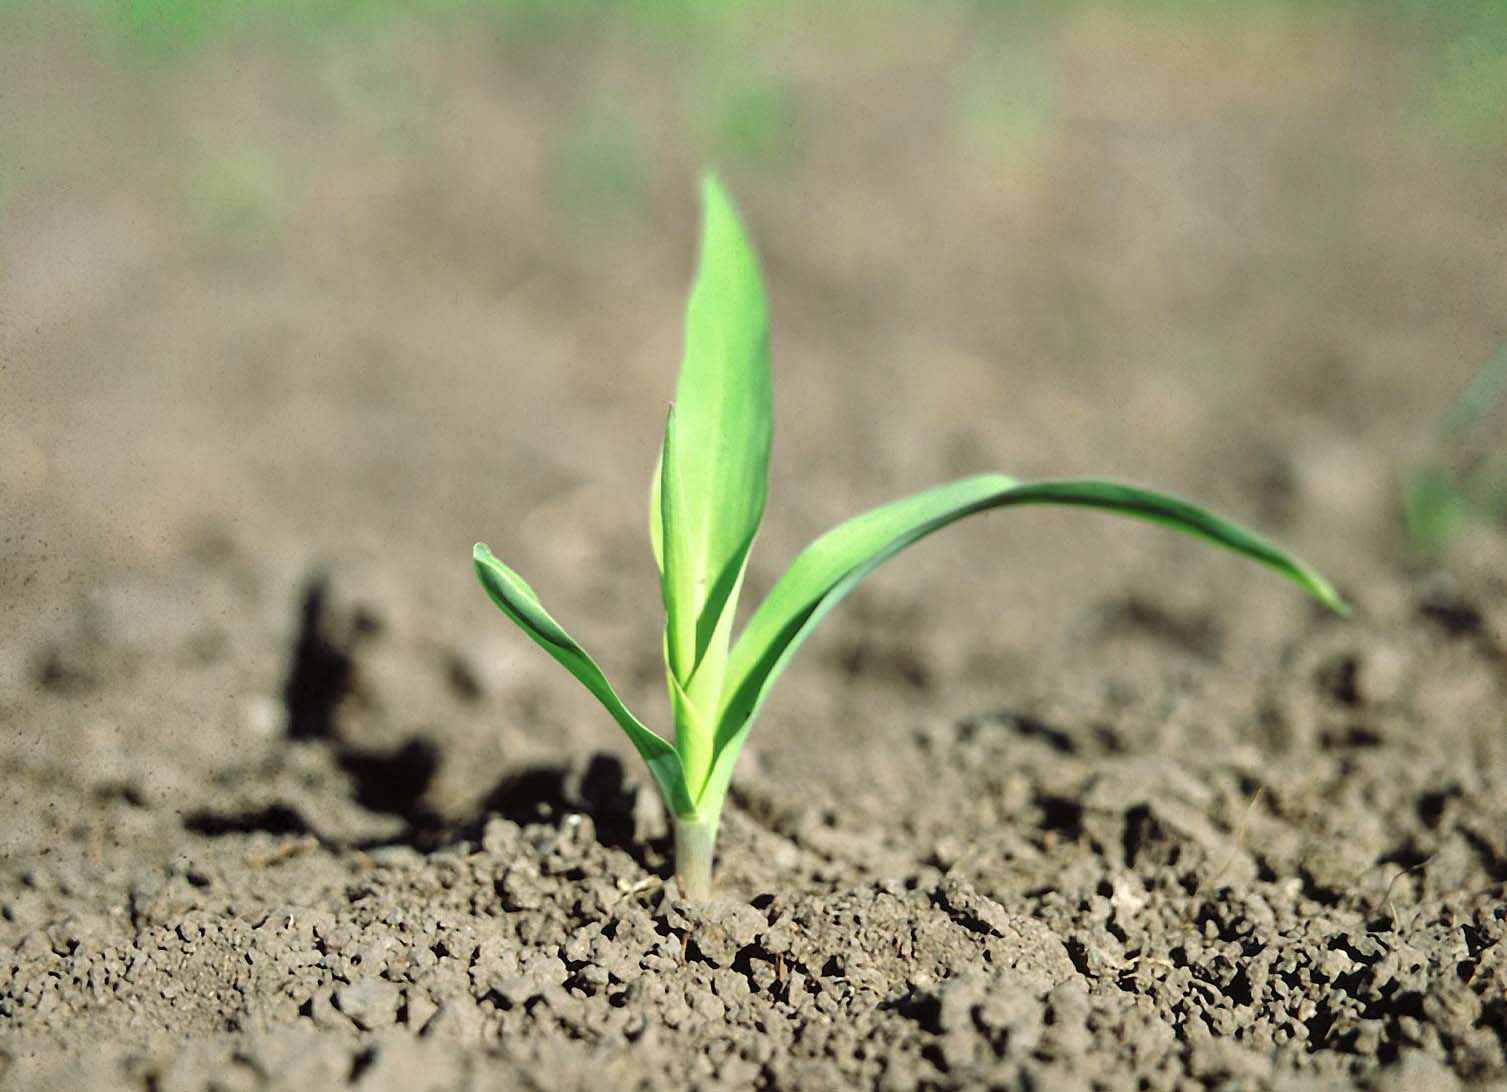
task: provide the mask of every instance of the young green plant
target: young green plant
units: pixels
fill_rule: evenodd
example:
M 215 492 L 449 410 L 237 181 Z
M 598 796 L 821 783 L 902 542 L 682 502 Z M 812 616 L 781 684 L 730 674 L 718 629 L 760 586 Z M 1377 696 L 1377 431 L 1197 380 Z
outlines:
M 1507 345 L 1503 346 L 1477 371 L 1440 421 L 1436 446 L 1430 456 L 1405 475 L 1402 481 L 1402 506 L 1405 525 L 1415 551 L 1425 557 L 1438 558 L 1473 524 L 1501 524 L 1507 520 L 1507 464 L 1499 444 L 1504 407 L 1507 403 Z
M 547 612 L 529 585 L 480 543 L 474 549 L 475 572 L 494 603 L 599 699 L 645 760 L 674 822 L 676 875 L 684 895 L 695 900 L 708 897 L 717 830 L 736 761 L 770 689 L 814 627 L 868 574 L 899 551 L 967 515 L 1002 507 L 1037 503 L 1099 509 L 1161 524 L 1233 550 L 1282 573 L 1338 612 L 1344 603 L 1321 576 L 1256 534 L 1184 501 L 1129 485 L 1089 479 L 1021 483 L 1001 474 L 981 474 L 944 484 L 861 514 L 818 538 L 798 556 L 732 642 L 733 621 L 750 550 L 765 508 L 772 422 L 767 306 L 757 259 L 726 193 L 711 175 L 704 179 L 700 263 L 688 305 L 682 366 L 651 491 L 650 528 L 666 614 L 663 647 L 674 730 L 674 744 L 647 728 L 620 700 L 595 662 Z

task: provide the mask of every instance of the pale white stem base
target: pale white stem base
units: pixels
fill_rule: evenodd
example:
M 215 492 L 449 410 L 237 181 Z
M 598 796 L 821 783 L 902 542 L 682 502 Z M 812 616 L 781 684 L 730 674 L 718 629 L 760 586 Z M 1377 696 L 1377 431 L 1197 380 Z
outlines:
M 702 902 L 710 897 L 712 868 L 716 836 L 716 823 L 702 819 L 674 817 L 674 850 L 675 872 L 682 894 L 688 900 Z

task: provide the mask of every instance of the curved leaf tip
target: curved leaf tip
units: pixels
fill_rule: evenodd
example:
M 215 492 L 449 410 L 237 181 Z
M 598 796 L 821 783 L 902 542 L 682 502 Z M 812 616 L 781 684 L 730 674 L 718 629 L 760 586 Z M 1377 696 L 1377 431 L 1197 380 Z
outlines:
M 647 764 L 670 810 L 677 815 L 695 814 L 695 803 L 687 784 L 681 758 L 673 746 L 642 724 L 620 699 L 597 664 L 543 607 L 534 591 L 523 578 L 499 561 L 483 542 L 472 547 L 477 577 L 493 602 L 534 641 L 584 685 L 612 715 Z
M 1223 547 L 1281 573 L 1339 615 L 1349 611 L 1343 599 L 1320 574 L 1258 534 L 1198 506 L 1169 495 L 1112 481 L 1076 480 L 1022 483 L 1003 475 L 986 473 L 948 483 L 863 513 L 815 540 L 778 580 L 732 647 L 716 732 L 714 765 L 699 802 L 715 810 L 726 790 L 739 749 L 771 686 L 814 626 L 867 575 L 899 551 L 955 521 L 978 512 L 1017 505 L 1044 504 L 1095 509 L 1160 524 Z

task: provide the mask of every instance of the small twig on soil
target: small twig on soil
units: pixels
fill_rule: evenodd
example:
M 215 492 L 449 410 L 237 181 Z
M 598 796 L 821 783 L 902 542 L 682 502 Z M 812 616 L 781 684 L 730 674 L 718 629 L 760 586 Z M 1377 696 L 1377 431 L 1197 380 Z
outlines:
M 629 897 L 662 884 L 663 880 L 656 876 L 649 876 L 629 884 L 620 878 L 616 881 L 616 885 L 624 897 Z
M 1215 1001 L 1222 999 L 1225 995 L 1218 985 L 1195 975 L 1189 979 L 1190 985 L 1205 992 L 1210 1000 Z
M 1204 886 L 1210 886 L 1230 868 L 1241 851 L 1250 819 L 1265 790 L 1265 786 L 1260 784 L 1253 795 L 1235 831 L 1234 844 L 1227 858 L 1215 873 L 1199 885 L 1201 890 Z
M 318 839 L 312 835 L 307 835 L 299 839 L 282 844 L 270 852 L 250 857 L 247 864 L 254 869 L 265 868 L 303 854 L 317 847 Z
M 1389 882 L 1384 894 L 1384 900 L 1391 914 L 1394 933 L 1401 934 L 1400 921 L 1396 906 L 1392 900 L 1392 891 L 1397 881 L 1410 873 L 1424 869 L 1427 864 L 1431 862 L 1436 854 L 1432 854 L 1414 866 L 1398 871 Z M 1412 920 L 1416 922 L 1418 914 Z M 1411 930 L 1412 922 L 1408 928 Z M 1419 913 L 1423 913 L 1420 908 Z

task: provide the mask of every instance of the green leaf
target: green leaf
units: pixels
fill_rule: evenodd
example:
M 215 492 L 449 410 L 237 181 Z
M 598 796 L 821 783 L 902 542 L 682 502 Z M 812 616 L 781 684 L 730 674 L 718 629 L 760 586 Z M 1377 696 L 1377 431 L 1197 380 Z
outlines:
M 677 815 L 695 815 L 695 809 L 679 756 L 672 746 L 642 724 L 620 700 L 595 662 L 543 608 L 536 594 L 524 580 L 497 559 L 485 544 L 477 543 L 472 553 L 478 578 L 493 602 L 536 642 L 577 678 L 610 712 L 646 762 L 671 811 Z
M 1462 442 L 1480 427 L 1502 404 L 1507 395 L 1507 345 L 1503 345 L 1474 375 L 1446 414 L 1441 425 L 1442 438 L 1447 442 Z
M 756 256 L 727 195 L 713 176 L 703 179 L 703 217 L 700 262 L 687 310 L 685 351 L 661 461 L 658 510 L 650 516 L 664 521 L 666 509 L 673 511 L 656 551 L 662 567 L 672 668 L 689 695 L 709 709 L 719 689 L 736 592 L 765 507 L 772 422 L 767 306 Z M 667 488 L 675 491 L 667 506 L 664 495 Z
M 1321 576 L 1256 534 L 1180 499 L 1121 484 L 1088 480 L 1022 484 L 1002 475 L 986 474 L 955 481 L 869 511 L 837 527 L 812 543 L 791 565 L 750 620 L 730 654 L 718 722 L 713 770 L 697 801 L 703 810 L 714 814 L 729 783 L 733 765 L 752 722 L 774 682 L 810 631 L 861 579 L 903 548 L 967 515 L 994 508 L 1028 504 L 1049 504 L 1096 508 L 1159 523 L 1225 547 L 1279 571 L 1336 611 L 1344 612 L 1344 603 Z
M 675 408 L 672 403 L 667 413 L 664 440 L 657 467 L 659 488 L 653 494 L 658 507 L 650 526 L 658 525 L 660 533 L 655 537 L 662 574 L 662 593 L 667 622 L 664 653 L 672 684 L 683 686 L 695 665 L 690 660 L 695 651 L 692 643 L 677 641 L 677 619 L 693 617 L 698 604 L 694 600 L 694 589 L 675 577 L 690 572 L 695 562 L 691 552 L 692 544 L 684 525 L 684 496 L 681 482 L 676 476 L 679 466 Z
M 663 473 L 663 449 L 657 458 L 651 482 L 649 510 L 649 522 L 652 552 L 663 584 L 664 565 L 663 556 L 663 522 L 661 492 L 661 485 Z
M 1438 555 L 1459 536 L 1469 521 L 1469 505 L 1460 484 L 1445 466 L 1437 463 L 1430 463 L 1421 467 L 1402 482 L 1402 497 L 1404 518 L 1413 545 L 1425 554 Z

